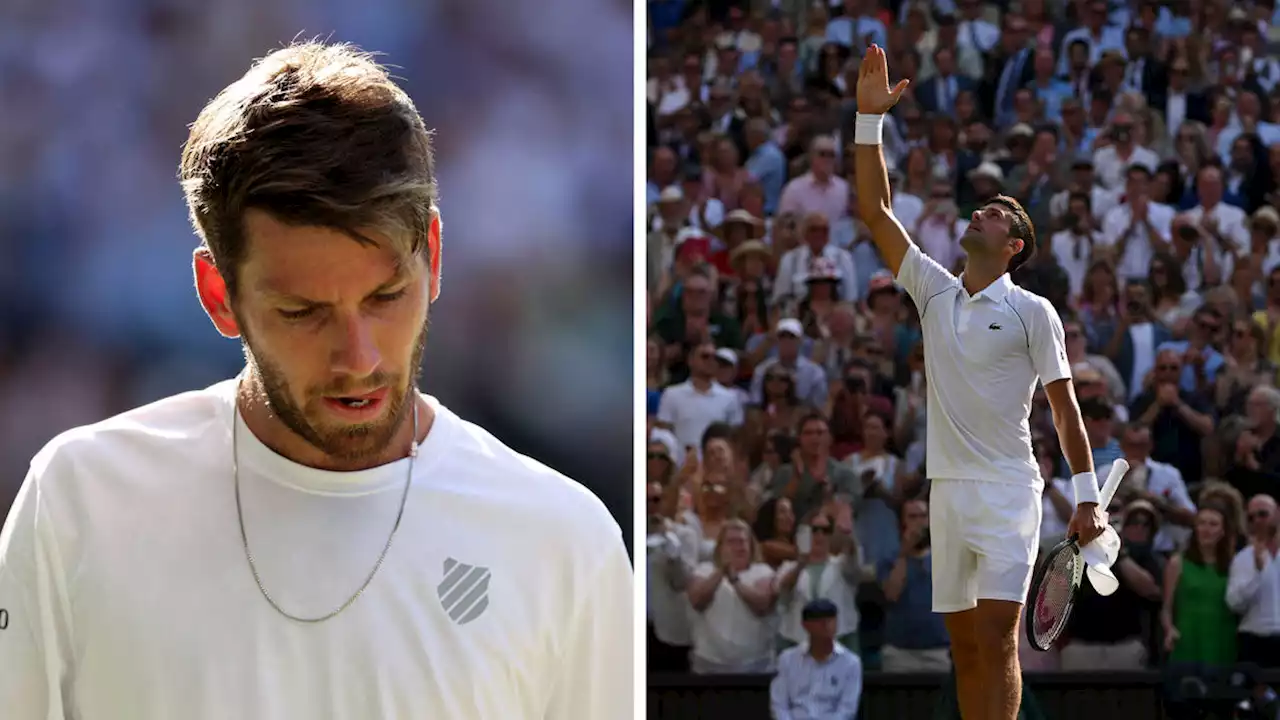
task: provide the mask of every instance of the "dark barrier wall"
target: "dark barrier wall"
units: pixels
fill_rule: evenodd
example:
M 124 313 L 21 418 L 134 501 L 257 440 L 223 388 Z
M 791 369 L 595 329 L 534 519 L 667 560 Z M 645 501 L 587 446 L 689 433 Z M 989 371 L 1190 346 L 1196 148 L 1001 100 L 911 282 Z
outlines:
M 1159 720 L 1162 675 L 1156 672 L 1108 672 L 1083 674 L 1071 673 L 1026 674 L 1024 682 L 1033 693 L 1047 720 Z M 648 688 L 648 720 L 770 720 L 768 692 L 771 676 L 724 676 L 650 675 Z M 866 673 L 859 720 L 932 720 L 945 675 Z M 1273 687 L 1280 685 L 1280 672 L 1269 672 L 1262 678 Z

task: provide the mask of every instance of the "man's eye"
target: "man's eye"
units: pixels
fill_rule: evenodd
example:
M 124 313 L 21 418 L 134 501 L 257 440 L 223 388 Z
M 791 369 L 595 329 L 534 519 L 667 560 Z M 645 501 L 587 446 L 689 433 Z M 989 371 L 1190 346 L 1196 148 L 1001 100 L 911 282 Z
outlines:
M 313 307 L 294 311 L 280 310 L 278 311 L 281 317 L 287 320 L 301 320 L 314 314 L 315 310 Z
M 394 302 L 405 296 L 407 289 L 401 289 L 401 290 L 389 293 L 380 294 L 373 297 L 374 301 L 383 304 Z

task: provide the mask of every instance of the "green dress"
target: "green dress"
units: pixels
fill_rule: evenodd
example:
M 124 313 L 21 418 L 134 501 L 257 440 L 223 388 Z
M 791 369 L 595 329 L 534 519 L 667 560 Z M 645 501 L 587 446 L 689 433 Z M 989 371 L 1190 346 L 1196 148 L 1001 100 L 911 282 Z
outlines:
M 1203 663 L 1213 665 L 1230 665 L 1236 661 L 1236 632 L 1238 619 L 1226 604 L 1227 575 L 1220 574 L 1212 567 L 1193 562 L 1183 556 L 1181 574 L 1174 594 L 1174 624 L 1180 635 L 1170 657 L 1170 661 Z

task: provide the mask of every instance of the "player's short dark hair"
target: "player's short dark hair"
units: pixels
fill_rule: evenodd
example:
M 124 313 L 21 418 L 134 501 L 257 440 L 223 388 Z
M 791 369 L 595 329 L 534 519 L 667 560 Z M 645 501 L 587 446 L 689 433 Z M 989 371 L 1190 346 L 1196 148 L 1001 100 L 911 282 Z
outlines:
M 1010 259 L 1007 270 L 1010 274 L 1030 261 L 1036 253 L 1036 238 L 1033 226 L 1029 216 L 1021 204 L 1014 198 L 1004 195 L 997 195 L 984 203 L 984 205 L 999 205 L 1011 212 L 1010 236 L 1020 239 L 1024 242 L 1023 249 Z
M 324 226 L 339 230 L 361 244 L 376 244 L 357 229 L 373 227 L 386 234 L 395 253 L 407 258 L 427 252 L 429 230 L 437 211 L 437 190 L 431 136 L 411 100 L 372 56 L 350 45 L 301 42 L 276 51 L 255 63 L 244 76 L 227 87 L 205 106 L 192 126 L 181 157 L 179 175 L 194 226 L 234 297 L 238 265 L 243 261 L 247 246 L 243 223 L 246 210 L 258 209 L 287 224 Z

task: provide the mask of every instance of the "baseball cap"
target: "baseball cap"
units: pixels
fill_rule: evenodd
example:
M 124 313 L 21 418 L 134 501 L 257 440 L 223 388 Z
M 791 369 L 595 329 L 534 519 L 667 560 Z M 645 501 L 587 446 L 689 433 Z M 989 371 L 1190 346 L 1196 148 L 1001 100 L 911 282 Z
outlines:
M 803 337 L 803 326 L 799 320 L 794 318 L 785 318 L 778 321 L 776 328 L 777 334 L 789 334 L 798 337 Z
M 737 367 L 738 360 L 736 352 L 729 348 L 721 348 L 716 351 L 715 356 L 718 360 L 722 361 L 732 366 Z

